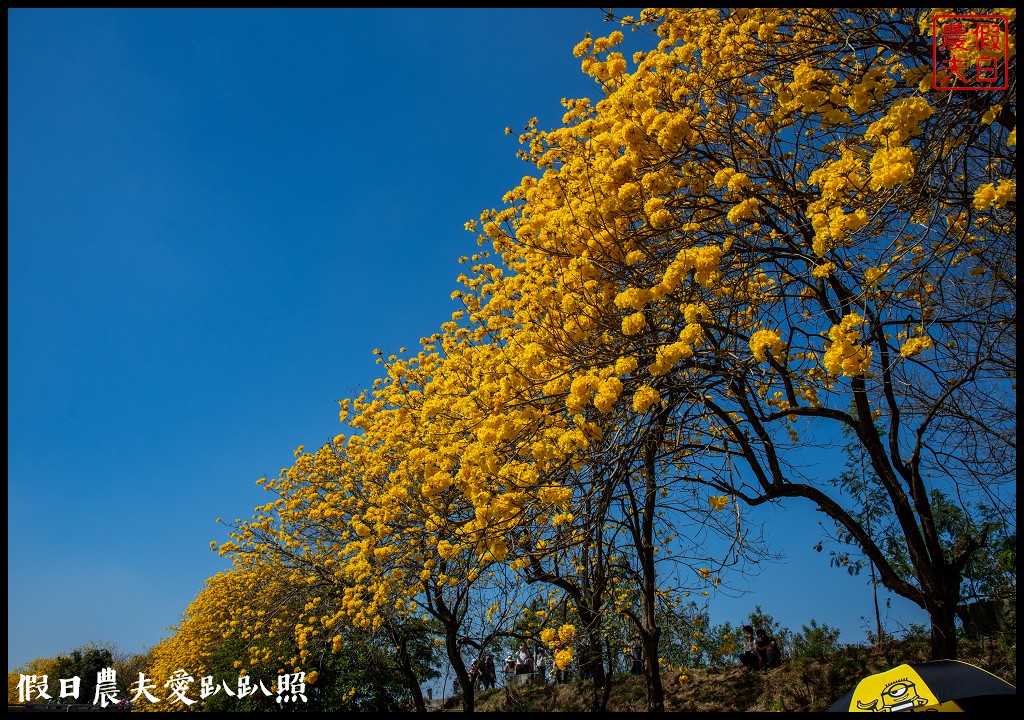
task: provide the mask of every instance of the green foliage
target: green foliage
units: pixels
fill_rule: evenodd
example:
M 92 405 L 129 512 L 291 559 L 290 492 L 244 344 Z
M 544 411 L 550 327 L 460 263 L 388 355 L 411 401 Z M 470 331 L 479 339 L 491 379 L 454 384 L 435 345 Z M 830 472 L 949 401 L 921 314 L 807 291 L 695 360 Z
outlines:
M 711 628 L 709 614 L 706 608 L 700 608 L 695 601 L 658 617 L 662 630 L 660 655 L 670 667 L 679 668 L 709 667 L 721 665 L 723 660 L 721 649 L 729 644 L 722 636 L 730 631 L 720 626 Z M 729 664 L 730 658 L 724 657 L 725 662 Z
M 326 652 L 316 661 L 320 674 L 311 702 L 310 711 L 351 712 L 398 712 L 409 704 L 410 696 L 391 648 L 385 646 L 376 639 L 356 636 L 343 644 L 339 652 Z
M 994 541 L 971 559 L 966 566 L 964 572 L 966 587 L 964 595 L 969 599 L 992 598 L 1016 598 L 1016 532 L 1014 532 L 997 536 Z
M 860 645 L 844 645 L 818 658 L 803 656 L 766 673 L 750 673 L 738 667 L 692 669 L 685 684 L 676 682 L 673 673 L 663 672 L 666 695 L 665 709 L 669 712 L 764 712 L 768 711 L 805 712 L 823 712 L 865 676 L 886 670 L 898 664 L 924 662 L 929 659 L 929 641 L 926 632 L 923 638 L 915 637 L 908 640 L 889 639 L 883 648 Z M 480 698 L 475 710 L 483 712 L 514 712 L 526 709 L 537 712 L 584 712 L 588 710 L 588 688 L 583 684 L 572 683 L 551 688 L 515 688 L 510 696 L 503 690 Z M 1012 684 L 1016 683 L 1016 648 L 965 640 L 961 645 L 963 661 L 976 665 Z M 626 676 L 612 683 L 608 712 L 642 712 L 646 710 L 643 678 Z
M 209 664 L 210 673 L 218 684 L 225 684 L 233 691 L 237 690 L 239 671 L 234 667 L 234 662 L 246 656 L 246 644 L 239 636 L 232 635 L 212 653 Z M 251 712 L 270 711 L 275 709 L 274 696 L 267 697 L 261 690 L 242 699 L 228 695 L 223 689 L 202 700 L 202 708 L 207 711 L 216 712 Z M 251 666 L 246 668 L 246 674 L 250 677 L 252 684 L 258 686 L 261 680 L 271 690 L 270 683 L 277 677 L 273 670 L 265 666 Z M 198 697 L 195 693 L 187 693 L 193 700 Z
M 794 659 L 801 658 L 809 658 L 818 659 L 838 651 L 840 647 L 839 641 L 840 631 L 827 625 L 820 625 L 812 618 L 809 625 L 801 626 L 801 631 L 793 635 L 791 652 Z
M 804 626 L 801 633 L 796 634 L 781 625 L 759 605 L 742 621 L 735 625 L 729 621 L 710 626 L 707 611 L 697 612 L 695 602 L 691 607 L 695 614 L 688 620 L 689 635 L 680 634 L 676 627 L 669 626 L 664 637 L 668 638 L 663 653 L 676 667 L 720 669 L 738 666 L 738 654 L 741 650 L 742 626 L 748 624 L 757 629 L 764 629 L 774 639 L 785 657 L 793 653 L 796 645 L 819 654 L 827 652 L 829 647 L 838 647 L 837 640 L 839 632 L 825 625 L 819 626 L 812 618 L 810 627 Z
M 81 679 L 80 692 L 77 699 L 66 698 L 63 702 L 76 703 L 92 703 L 95 699 L 98 675 L 101 670 L 114 667 L 114 653 L 116 649 L 112 644 L 93 642 L 75 649 L 66 655 L 58 655 L 52 668 L 54 676 L 51 681 L 57 692 L 52 693 L 55 699 L 60 695 L 60 679 L 70 679 L 77 676 Z M 117 679 L 118 699 L 126 698 L 126 686 L 123 678 L 119 676 Z
M 902 635 L 902 640 L 907 643 L 920 642 L 925 642 L 929 640 L 931 633 L 929 628 L 925 625 L 921 624 L 911 623 L 905 630 Z
M 395 649 L 382 635 L 363 631 L 349 631 L 342 635 L 343 641 L 337 653 L 325 647 L 310 655 L 302 665 L 307 677 L 305 692 L 307 702 L 297 702 L 286 709 L 302 712 L 395 712 L 407 709 L 411 703 L 411 695 L 402 675 Z M 203 710 L 209 712 L 262 712 L 279 710 L 275 683 L 279 674 L 291 671 L 274 664 L 265 664 L 245 668 L 254 686 L 261 682 L 274 693 L 270 697 L 259 691 L 243 699 L 231 696 L 222 691 L 203 700 Z M 236 688 L 238 673 L 235 662 L 249 656 L 246 644 L 239 637 L 230 637 L 214 652 L 211 659 L 212 674 L 218 684 L 226 681 L 229 687 Z M 434 647 L 425 624 L 409 633 L 408 648 L 414 668 L 422 681 L 436 677 Z M 311 676 L 316 678 L 315 682 L 308 681 Z
M 988 539 L 987 543 L 974 553 L 964 567 L 961 600 L 1000 597 L 1015 597 L 1016 577 L 1016 534 L 1011 521 L 1002 515 L 991 504 L 962 500 L 957 502 L 939 489 L 932 489 L 928 496 L 937 532 L 947 557 L 951 557 L 969 538 L 976 538 L 984 534 Z M 842 448 L 846 458 L 844 470 L 832 483 L 857 503 L 853 516 L 874 540 L 895 572 L 905 581 L 915 583 L 915 572 L 906 548 L 905 540 L 886 490 L 873 470 L 863 445 L 853 440 Z M 835 540 L 845 549 L 830 551 L 830 566 L 846 569 L 849 574 L 858 575 L 868 564 L 851 533 L 837 524 Z M 820 542 L 816 549 L 823 550 Z

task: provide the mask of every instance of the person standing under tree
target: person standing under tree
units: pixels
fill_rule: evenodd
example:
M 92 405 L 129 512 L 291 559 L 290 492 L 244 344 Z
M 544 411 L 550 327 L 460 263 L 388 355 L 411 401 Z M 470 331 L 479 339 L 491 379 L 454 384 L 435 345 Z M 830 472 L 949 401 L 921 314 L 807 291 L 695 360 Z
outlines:
M 529 674 L 533 672 L 533 658 L 531 653 L 529 652 L 525 643 L 520 645 L 517 655 L 515 670 L 516 675 Z
M 639 634 L 634 632 L 631 645 L 629 647 L 629 657 L 631 661 L 630 673 L 636 675 L 641 675 L 644 673 L 643 648 Z
M 493 654 L 488 653 L 485 657 L 482 667 L 482 685 L 487 689 L 493 689 L 496 685 L 496 668 Z
M 538 647 L 535 654 L 534 672 L 539 675 L 543 684 L 546 684 L 546 675 L 547 669 L 546 654 L 543 647 Z

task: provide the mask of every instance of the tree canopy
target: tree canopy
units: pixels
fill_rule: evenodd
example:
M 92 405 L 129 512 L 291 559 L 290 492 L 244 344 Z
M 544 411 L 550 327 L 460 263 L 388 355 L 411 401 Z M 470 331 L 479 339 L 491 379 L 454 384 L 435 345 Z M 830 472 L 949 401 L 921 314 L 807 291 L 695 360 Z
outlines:
M 595 84 L 595 98 L 566 99 L 562 126 L 543 131 L 534 120 L 517 136 L 530 171 L 497 208 L 466 224 L 484 249 L 469 258 L 454 297 L 464 306 L 415 352 L 379 353 L 384 373 L 365 394 L 341 402 L 346 431 L 263 484 L 276 496 L 219 548 L 247 569 L 266 562 L 280 566 L 284 583 L 313 589 L 302 608 L 289 615 L 299 652 L 338 623 L 377 631 L 424 615 L 442 624 L 445 652 L 466 688 L 465 651 L 515 634 L 512 618 L 524 585 L 549 585 L 601 663 L 602 621 L 622 616 L 640 637 L 647 657 L 657 659 L 664 614 L 682 593 L 706 593 L 766 555 L 742 508 L 776 502 L 809 502 L 829 516 L 878 570 L 880 582 L 930 613 L 934 657 L 957 657 L 954 616 L 966 570 L 996 538 L 1015 534 L 1015 87 L 981 92 L 936 91 L 932 83 L 933 10 L 746 9 L 645 10 L 639 17 L 620 17 L 608 36 L 584 38 L 573 51 Z M 851 438 L 877 483 L 873 498 L 890 520 L 884 542 L 865 527 L 862 498 L 842 493 L 813 461 L 813 450 L 839 446 Z M 663 708 L 658 662 L 647 663 L 649 707 Z M 950 541 L 948 517 L 978 529 Z M 1006 36 L 1010 78 L 1015 67 L 1015 36 Z M 534 628 L 553 644 L 561 628 Z M 568 646 L 555 663 L 573 660 Z

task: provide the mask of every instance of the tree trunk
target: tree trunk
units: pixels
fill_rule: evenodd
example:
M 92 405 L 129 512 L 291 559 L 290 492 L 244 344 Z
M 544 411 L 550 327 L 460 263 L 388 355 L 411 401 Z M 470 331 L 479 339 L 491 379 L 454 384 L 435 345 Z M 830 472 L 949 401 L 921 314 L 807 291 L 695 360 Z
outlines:
M 452 624 L 445 622 L 445 642 L 448 658 L 454 670 L 459 683 L 460 691 L 462 695 L 463 712 L 475 712 L 475 702 L 474 691 L 461 652 L 461 647 L 458 641 L 458 628 Z
M 664 712 L 664 689 L 662 684 L 658 649 L 660 638 L 660 628 L 655 626 L 651 632 L 642 636 L 645 658 L 644 669 L 648 695 L 648 712 Z
M 428 712 L 419 681 L 414 671 L 408 649 L 408 640 L 405 634 L 400 631 L 390 628 L 391 636 L 396 645 L 398 651 L 400 667 L 404 678 L 413 698 L 416 712 Z
M 931 641 L 930 648 L 932 660 L 957 659 L 958 647 L 956 632 L 955 621 L 959 595 L 959 579 L 954 583 L 950 582 L 950 578 L 943 578 L 943 584 L 948 587 L 936 587 L 932 593 L 925 593 L 925 608 L 928 612 L 931 625 Z
M 586 649 L 586 657 L 580 659 L 585 663 L 591 678 L 591 706 L 592 712 L 605 712 L 609 694 L 608 681 L 610 674 L 606 675 L 602 657 L 601 638 L 599 632 L 594 632 L 588 635 L 590 642 Z M 595 628 L 598 623 L 594 623 Z
M 661 680 L 659 657 L 659 649 L 661 629 L 657 624 L 656 611 L 657 583 L 657 571 L 654 555 L 654 521 L 656 513 L 658 489 L 656 460 L 657 450 L 662 441 L 668 413 L 666 408 L 660 415 L 653 437 L 648 437 L 645 448 L 645 483 L 641 519 L 642 524 L 639 541 L 636 548 L 641 571 L 641 595 L 640 599 L 642 614 L 640 633 L 645 657 L 644 669 L 648 694 L 648 712 L 664 712 L 664 690 Z

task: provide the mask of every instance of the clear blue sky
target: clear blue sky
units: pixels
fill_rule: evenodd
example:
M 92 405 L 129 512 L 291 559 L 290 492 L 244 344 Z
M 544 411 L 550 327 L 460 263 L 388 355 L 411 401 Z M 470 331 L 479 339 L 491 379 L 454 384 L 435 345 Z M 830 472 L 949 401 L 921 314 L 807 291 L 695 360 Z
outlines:
M 586 32 L 607 33 L 600 10 L 325 10 L 319 11 L 8 10 L 8 489 L 8 668 L 98 640 L 135 652 L 162 639 L 209 576 L 226 566 L 208 547 L 227 538 L 215 518 L 247 517 L 265 497 L 254 481 L 291 463 L 295 446 L 317 447 L 340 430 L 336 401 L 371 383 L 378 373 L 371 350 L 412 346 L 450 317 L 458 257 L 477 248 L 462 224 L 492 206 L 531 169 L 513 156 L 519 145 L 502 130 L 520 128 L 535 114 L 545 128 L 561 123 L 560 97 L 597 96 L 570 51 Z M 756 604 L 795 630 L 812 618 L 843 630 L 842 640 L 860 642 L 871 609 L 868 583 L 827 567 L 827 554 L 813 553 L 818 516 L 793 506 L 776 524 L 774 539 L 789 555 L 789 564 L 767 568 L 750 597 L 714 605 L 712 620 L 740 622 Z M 894 600 L 898 618 L 922 623 L 924 615 Z

